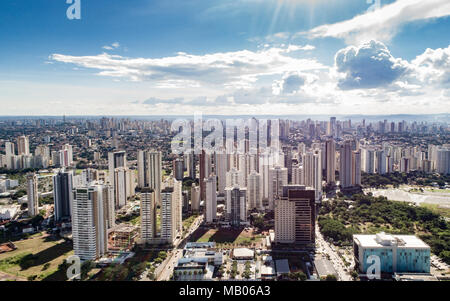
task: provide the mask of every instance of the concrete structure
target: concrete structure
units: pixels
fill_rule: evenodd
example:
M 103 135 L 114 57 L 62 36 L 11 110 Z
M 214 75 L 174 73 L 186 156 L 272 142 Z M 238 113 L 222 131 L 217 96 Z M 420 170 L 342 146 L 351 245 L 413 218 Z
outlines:
M 262 182 L 261 180 L 261 176 L 255 171 L 253 171 L 249 174 L 248 179 L 248 183 L 247 187 L 248 195 L 248 208 L 246 209 L 250 210 L 254 209 L 263 210 L 262 195 L 262 190 L 260 186 Z
M 75 255 L 79 256 L 82 261 L 89 260 L 95 260 L 107 253 L 107 233 L 108 223 L 107 219 L 109 207 L 108 204 L 108 187 L 99 184 L 86 187 L 74 189 L 72 225 L 72 230 L 74 251 Z
M 39 214 L 39 208 L 38 210 L 39 204 L 38 183 L 38 179 L 36 174 L 28 174 L 27 177 L 27 198 L 28 210 L 28 214 L 31 218 Z
M 228 220 L 229 220 L 232 226 L 239 226 L 243 223 L 247 222 L 247 205 L 246 207 L 247 190 L 246 188 L 242 188 L 238 185 L 233 185 L 235 186 L 225 188 L 226 194 L 226 204 Z
M 60 172 L 52 177 L 53 183 L 54 212 L 55 216 L 55 221 L 60 221 L 63 219 L 70 219 L 72 211 L 73 195 L 72 188 L 73 190 L 72 173 L 68 172 Z
M 360 272 L 366 273 L 369 266 L 373 264 L 369 257 L 373 255 L 380 257 L 381 273 L 430 273 L 430 247 L 414 235 L 393 235 L 382 232 L 375 235 L 353 235 L 354 257 Z
M 297 244 L 306 245 L 315 243 L 315 218 L 316 214 L 315 209 L 315 191 L 312 189 L 308 189 L 304 186 L 296 185 L 287 185 L 283 187 L 282 194 L 276 202 L 275 211 L 275 243 L 288 244 Z
M 282 192 L 282 187 L 288 184 L 288 172 L 287 168 L 276 166 L 277 167 L 269 168 L 269 177 L 268 175 L 269 183 L 269 209 L 272 210 L 274 209 L 274 202 L 281 196 Z
M 214 222 L 216 220 L 217 216 L 217 195 L 216 190 L 217 184 L 215 175 L 213 175 L 205 179 L 206 190 L 205 209 L 205 222 L 210 223 Z
M 153 189 L 155 193 L 155 200 L 157 204 L 161 204 L 161 193 L 162 171 L 162 156 L 161 152 L 153 151 L 138 151 L 138 187 L 141 188 L 148 187 Z
M 335 168 L 336 154 L 336 150 L 335 143 L 334 139 L 329 139 L 326 141 L 325 150 L 325 167 L 324 167 L 326 171 L 325 176 L 326 174 L 326 181 L 328 184 L 335 183 L 335 174 L 336 166 Z
M 141 224 L 141 242 L 144 243 L 149 244 L 153 243 L 157 235 L 157 227 L 156 223 L 157 219 L 157 210 L 156 206 L 155 193 L 152 188 L 146 187 L 141 190 L 141 204 L 140 208 Z

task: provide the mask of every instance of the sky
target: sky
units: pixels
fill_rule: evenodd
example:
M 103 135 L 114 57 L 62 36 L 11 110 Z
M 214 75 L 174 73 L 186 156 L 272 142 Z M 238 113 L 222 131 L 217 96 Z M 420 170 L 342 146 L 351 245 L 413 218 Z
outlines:
M 247 114 L 251 115 L 340 114 L 423 114 L 450 113 L 450 1 L 444 0 L 182 0 L 1 0 L 0 5 L 0 115 L 190 115 L 198 113 L 220 115 Z M 80 4 L 80 19 L 69 19 L 76 11 L 76 1 Z

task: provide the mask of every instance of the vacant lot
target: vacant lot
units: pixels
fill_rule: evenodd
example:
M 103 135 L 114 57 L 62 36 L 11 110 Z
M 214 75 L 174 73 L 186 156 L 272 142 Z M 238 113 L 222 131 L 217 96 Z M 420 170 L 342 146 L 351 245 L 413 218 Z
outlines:
M 0 271 L 20 277 L 26 277 L 36 276 L 36 280 L 42 280 L 57 271 L 58 265 L 62 263 L 64 259 L 73 254 L 72 243 L 61 240 L 55 240 L 46 235 L 15 242 L 17 249 L 11 252 L 0 254 Z
M 219 229 L 199 229 L 193 233 L 192 238 L 193 241 L 204 242 L 216 242 L 219 246 L 226 247 L 227 244 L 239 245 L 243 245 L 250 246 L 254 244 L 256 246 L 260 244 L 263 237 L 264 236 L 254 233 L 252 229 L 248 230 L 238 229 L 229 229 L 221 228 Z

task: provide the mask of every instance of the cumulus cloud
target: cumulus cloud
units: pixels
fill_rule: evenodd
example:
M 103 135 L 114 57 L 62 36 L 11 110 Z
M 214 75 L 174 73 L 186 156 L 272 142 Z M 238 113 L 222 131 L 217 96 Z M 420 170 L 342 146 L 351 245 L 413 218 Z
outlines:
M 136 81 L 149 81 L 160 83 L 181 81 L 188 81 L 192 84 L 205 83 L 223 86 L 227 85 L 238 85 L 255 82 L 261 76 L 280 74 L 290 71 L 298 70 L 300 71 L 327 68 L 314 59 L 308 59 L 294 58 L 288 54 L 295 49 L 295 44 L 288 47 L 274 47 L 257 51 L 244 50 L 233 52 L 229 52 L 200 55 L 194 55 L 181 52 L 175 56 L 159 58 L 129 58 L 105 53 L 93 56 L 75 56 L 60 54 L 53 54 L 48 58 L 52 61 L 61 62 L 92 69 L 99 70 L 98 75 Z M 312 46 L 306 46 L 309 50 Z
M 365 43 L 358 47 L 352 46 L 348 47 L 337 52 L 335 59 L 335 68 L 339 75 L 338 86 L 342 89 L 346 90 L 355 89 L 384 87 L 392 83 L 398 79 L 408 71 L 409 67 L 408 62 L 398 58 L 394 58 L 384 44 L 379 41 L 372 41 Z
M 289 72 L 283 75 L 282 80 L 275 80 L 272 86 L 272 91 L 274 95 L 285 95 L 298 93 L 301 88 L 306 84 L 309 84 L 317 80 L 317 76 L 310 74 L 303 73 L 295 71 L 293 72 Z
M 416 57 L 412 62 L 416 69 L 416 77 L 420 80 L 429 84 L 450 84 L 450 46 L 443 49 L 442 48 L 434 49 L 428 49 L 422 54 Z
M 307 32 L 299 33 L 301 35 L 306 35 L 311 38 L 316 38 L 331 37 L 344 39 L 349 44 L 357 44 L 374 39 L 385 42 L 389 41 L 398 31 L 402 25 L 415 21 L 421 20 L 425 21 L 450 15 L 450 1 L 446 0 L 397 0 L 396 2 L 384 6 L 376 10 L 372 10 L 345 21 L 333 24 L 321 25 Z

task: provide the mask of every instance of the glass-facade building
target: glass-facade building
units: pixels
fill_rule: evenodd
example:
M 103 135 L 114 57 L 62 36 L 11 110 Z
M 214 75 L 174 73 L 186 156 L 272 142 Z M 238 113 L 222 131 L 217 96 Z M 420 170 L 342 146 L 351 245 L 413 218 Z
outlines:
M 380 273 L 430 273 L 430 247 L 414 235 L 391 235 L 383 233 L 373 235 L 353 235 L 355 261 L 361 273 L 366 273 L 368 268 L 375 262 L 373 255 L 380 259 Z

